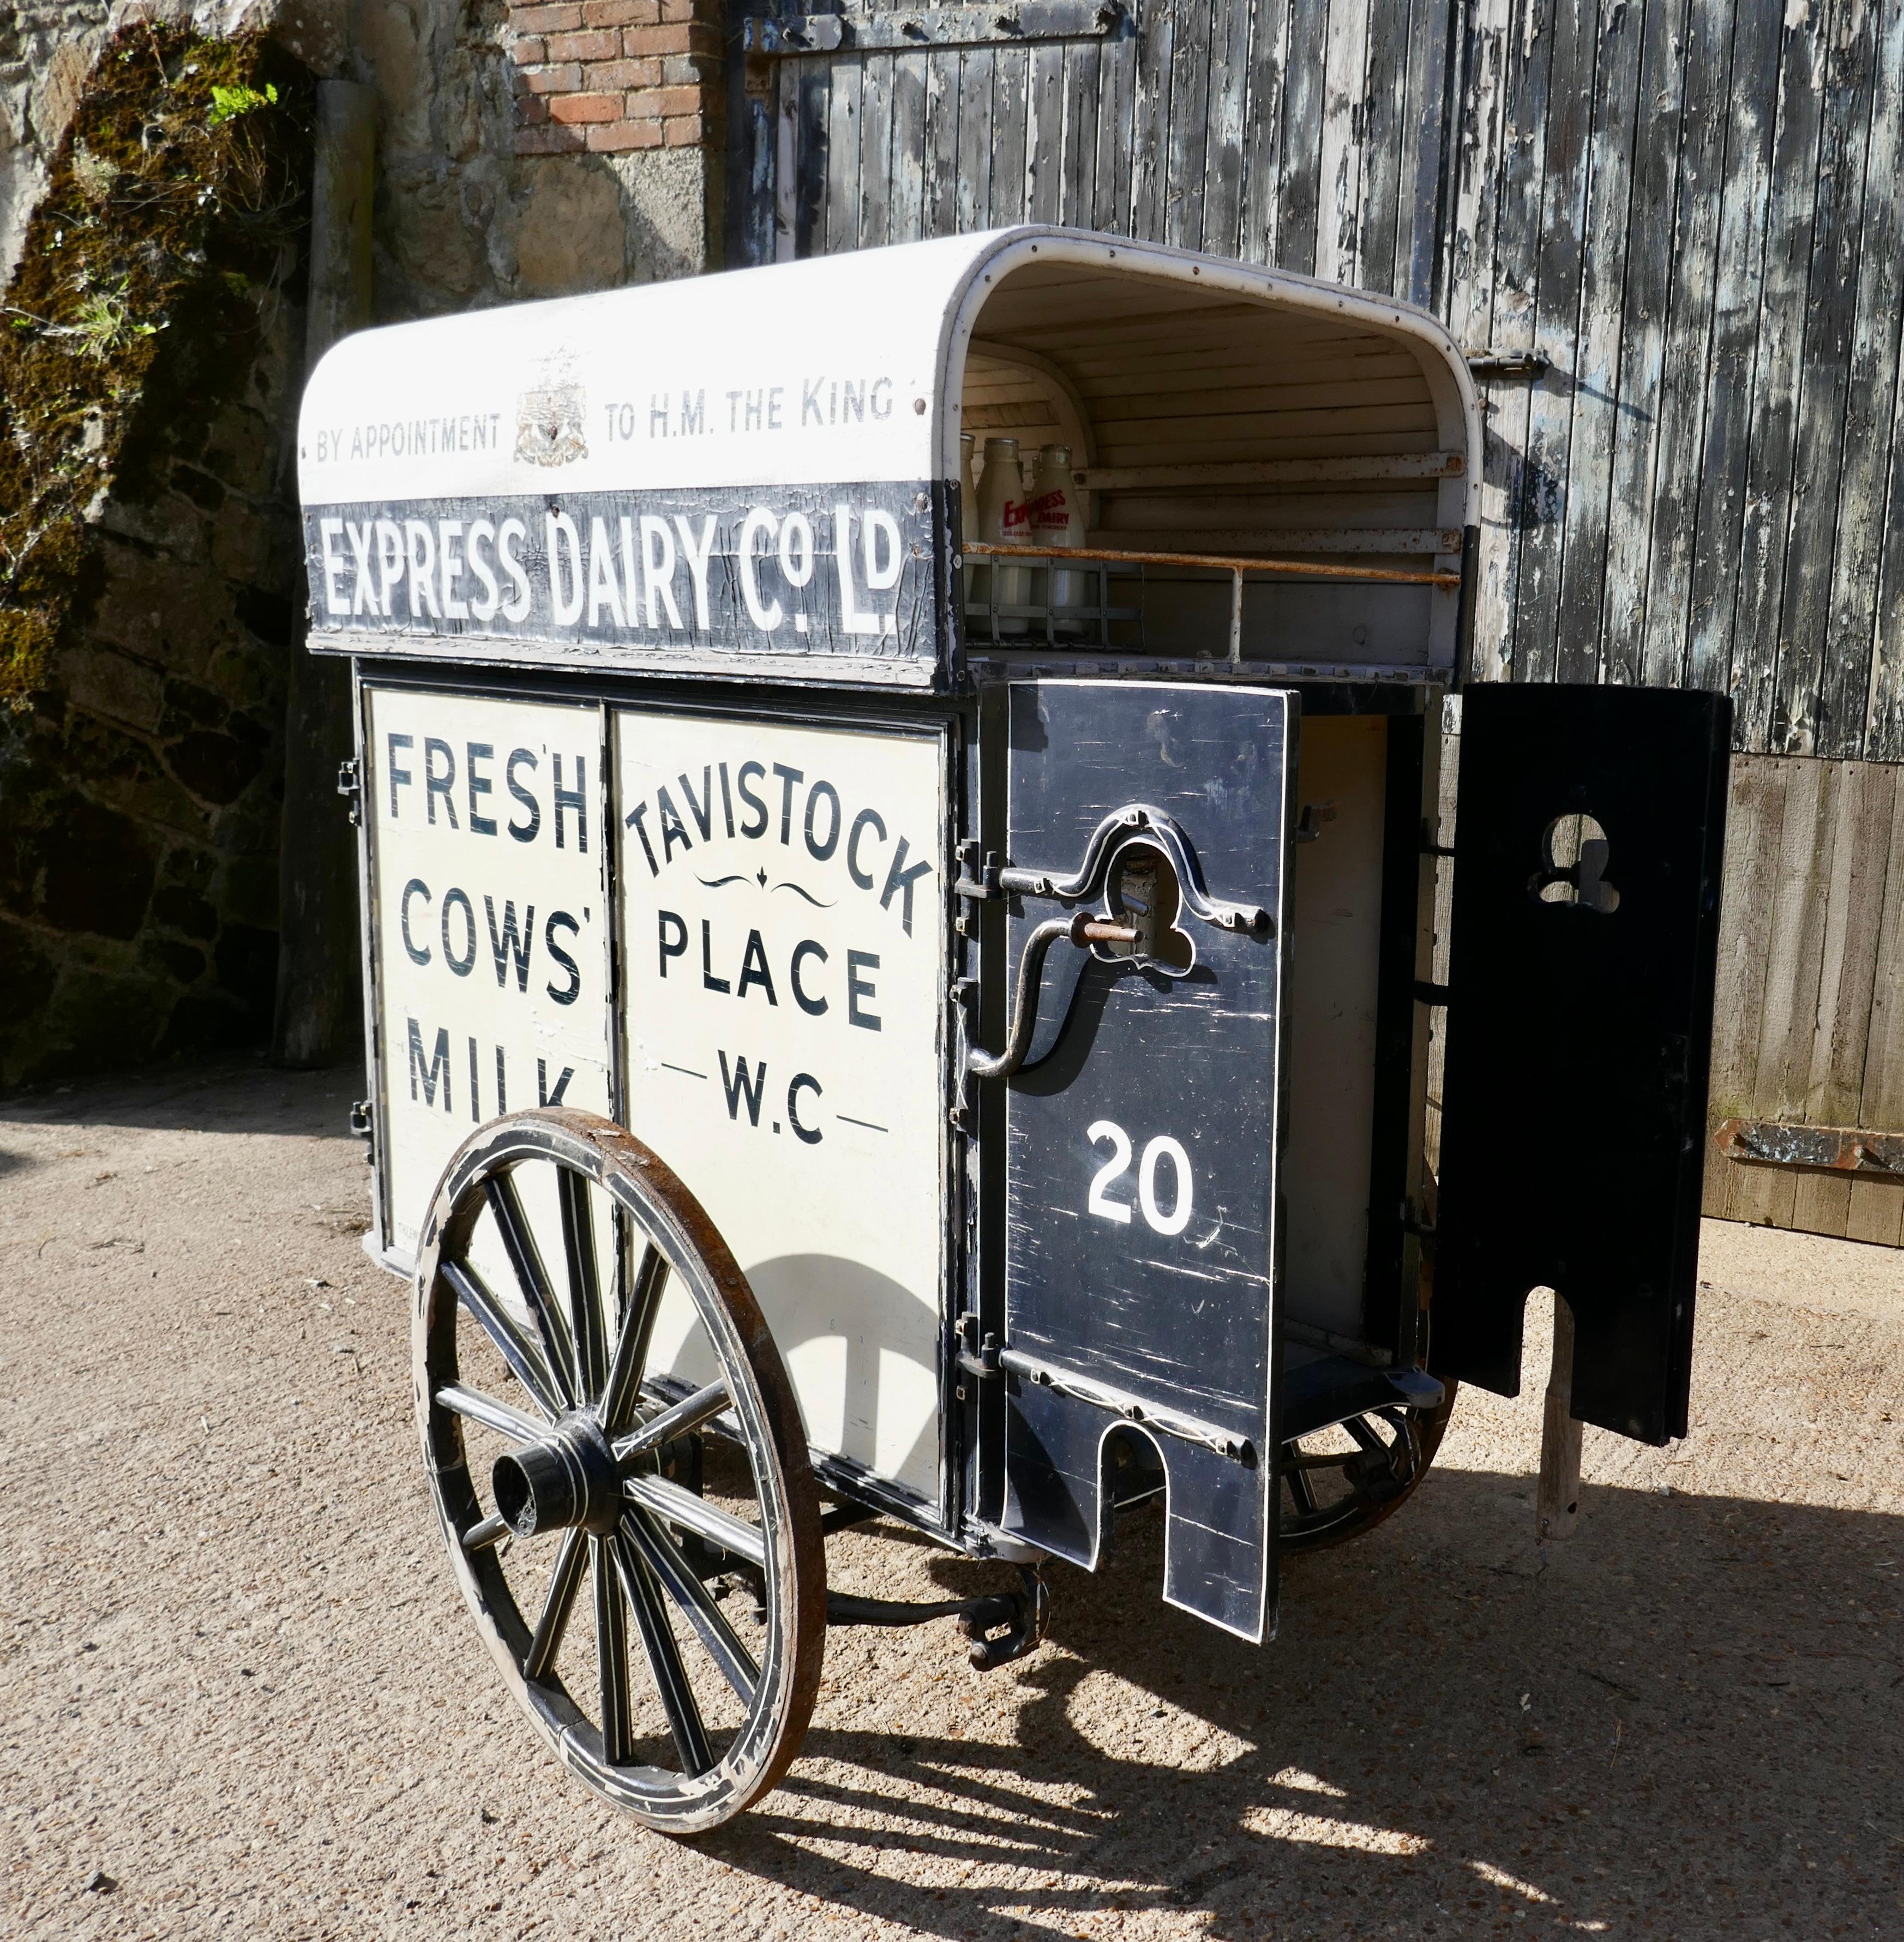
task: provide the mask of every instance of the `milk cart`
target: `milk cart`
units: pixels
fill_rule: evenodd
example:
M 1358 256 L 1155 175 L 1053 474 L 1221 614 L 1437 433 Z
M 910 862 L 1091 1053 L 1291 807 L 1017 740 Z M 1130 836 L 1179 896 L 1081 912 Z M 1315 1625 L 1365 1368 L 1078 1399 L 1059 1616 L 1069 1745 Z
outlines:
M 1056 229 L 1021 228 L 373 331 L 341 343 L 312 378 L 299 434 L 314 651 L 351 657 L 359 744 L 344 781 L 360 825 L 377 1258 L 415 1281 L 416 1407 L 449 1556 L 479 1631 L 518 1702 L 578 1775 L 655 1827 L 691 1833 L 740 1812 L 786 1771 L 814 1705 L 826 1625 L 957 1619 L 982 1667 L 1036 1646 L 1049 1559 L 1095 1567 L 1119 1515 L 1151 1499 L 1166 1529 L 1165 1600 L 1249 1642 L 1274 1630 L 1278 1552 L 1366 1530 L 1419 1484 L 1461 1379 L 1515 1392 L 1526 1291 L 1556 1288 L 1575 1328 L 1571 1417 L 1654 1443 L 1685 1432 L 1728 717 L 1720 697 L 1601 688 L 1459 685 L 1476 597 L 1481 423 L 1463 356 L 1431 317 L 1394 302 L 1237 264 Z M 1017 1591 L 924 1607 L 827 1594 L 826 1533 L 876 1513 L 1019 1573 Z M 961 434 L 1059 448 L 1079 546 L 975 538 Z M 1444 813 L 1444 761 L 1459 746 L 1458 816 Z

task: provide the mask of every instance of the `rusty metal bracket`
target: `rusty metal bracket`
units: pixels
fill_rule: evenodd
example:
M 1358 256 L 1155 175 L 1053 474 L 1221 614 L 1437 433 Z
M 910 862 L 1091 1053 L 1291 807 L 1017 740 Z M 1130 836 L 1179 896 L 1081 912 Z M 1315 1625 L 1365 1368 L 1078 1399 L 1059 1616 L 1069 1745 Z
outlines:
M 1251 1438 L 1179 1411 L 1153 1404 L 1114 1386 L 1041 1362 L 1008 1347 L 1001 1352 L 1000 1361 L 1006 1371 L 1056 1393 L 1100 1407 L 1125 1420 L 1210 1450 L 1247 1468 L 1254 1468 L 1257 1460 L 1256 1447 Z
M 1723 1156 L 1740 1162 L 1904 1181 L 1904 1135 L 1733 1118 L 1723 1122 L 1715 1133 L 1715 1145 Z
M 1131 14 L 1119 0 L 1007 0 L 1007 4 L 968 7 L 925 7 L 880 12 L 817 12 L 786 19 L 750 17 L 742 23 L 743 52 L 758 57 L 790 58 L 842 51 L 898 51 L 1111 38 L 1134 25 Z

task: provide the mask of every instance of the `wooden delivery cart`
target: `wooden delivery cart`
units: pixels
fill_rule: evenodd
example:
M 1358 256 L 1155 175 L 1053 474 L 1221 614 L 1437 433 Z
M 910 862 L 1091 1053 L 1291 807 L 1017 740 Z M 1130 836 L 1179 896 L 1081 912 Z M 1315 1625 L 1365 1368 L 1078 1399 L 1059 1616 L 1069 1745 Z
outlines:
M 1246 1643 L 1274 1633 L 1278 1552 L 1364 1531 L 1421 1482 L 1461 1379 L 1515 1392 L 1527 1291 L 1565 1297 L 1574 1418 L 1657 1443 L 1685 1432 L 1728 717 L 1720 697 L 1603 688 L 1461 686 L 1473 595 L 1482 427 L 1462 356 L 1436 321 L 1403 305 L 1272 271 L 1096 236 L 1026 228 L 366 332 L 325 357 L 304 400 L 299 452 L 315 651 L 351 659 L 359 743 L 345 783 L 360 822 L 377 1258 L 415 1282 L 417 1411 L 452 1566 L 503 1679 L 566 1764 L 652 1827 L 691 1833 L 741 1811 L 786 1771 L 814 1705 L 827 1625 L 957 1619 L 982 1667 L 1036 1647 L 1050 1558 L 1095 1566 L 1118 1517 L 1148 1502 L 1166 1524 L 1164 1598 Z M 827 1596 L 825 1534 L 876 1513 L 1019 1572 L 1014 1591 L 928 1607 Z M 1068 544 L 974 538 L 962 436 L 1044 450 L 1072 516 Z

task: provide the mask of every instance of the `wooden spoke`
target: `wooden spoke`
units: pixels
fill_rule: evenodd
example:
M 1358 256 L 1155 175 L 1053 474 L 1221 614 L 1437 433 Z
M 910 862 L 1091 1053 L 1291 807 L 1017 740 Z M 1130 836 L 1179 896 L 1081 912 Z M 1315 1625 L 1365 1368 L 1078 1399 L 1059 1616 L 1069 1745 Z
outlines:
M 704 1772 L 714 1763 L 704 1723 L 674 1638 L 660 1593 L 642 1555 L 618 1533 L 606 1542 L 612 1546 L 624 1588 L 633 1607 L 683 1771 L 692 1776 Z
M 1342 1426 L 1364 1451 L 1388 1454 L 1391 1447 L 1379 1435 L 1364 1417 L 1349 1418 Z
M 627 1460 L 689 1432 L 730 1406 L 730 1393 L 725 1380 L 718 1380 L 646 1421 L 630 1435 L 617 1439 L 614 1446 L 618 1457 Z
M 574 1358 L 569 1331 L 556 1303 L 532 1231 L 510 1175 L 498 1172 L 483 1183 L 487 1201 L 529 1312 L 536 1322 L 546 1359 L 566 1406 L 574 1407 L 578 1400 L 574 1380 Z
M 551 1668 L 566 1626 L 587 1557 L 586 1534 L 578 1529 L 565 1531 L 550 1580 L 547 1597 L 523 1663 L 523 1676 L 532 1683 L 543 1678 Z
M 499 1515 L 491 1515 L 463 1533 L 461 1541 L 465 1553 L 473 1554 L 498 1542 L 507 1534 L 508 1527 Z
M 612 1556 L 612 1539 L 596 1537 L 590 1539 L 598 1656 L 603 1758 L 613 1766 L 627 1765 L 632 1756 L 633 1741 L 625 1608 L 617 1564 Z
M 608 1366 L 606 1325 L 602 1308 L 589 1186 L 581 1175 L 558 1168 L 556 1178 L 579 1394 L 582 1401 L 593 1402 L 602 1395 L 606 1378 Z
M 530 1342 L 502 1308 L 495 1297 L 467 1263 L 446 1262 L 441 1272 L 461 1306 L 489 1335 L 510 1368 L 551 1420 L 562 1414 L 564 1407 L 541 1351 Z
M 1305 1515 L 1314 1515 L 1317 1506 L 1314 1490 L 1305 1472 L 1300 1469 L 1286 1472 L 1286 1480 L 1298 1508 Z
M 547 1426 L 536 1422 L 508 1404 L 460 1385 L 449 1385 L 435 1392 L 438 1404 L 471 1420 L 478 1422 L 520 1444 L 537 1441 L 545 1434 Z
M 631 1507 L 623 1516 L 621 1530 L 693 1627 L 708 1653 L 745 1706 L 751 1707 L 760 1677 L 759 1668 L 702 1582 L 672 1540 L 641 1509 Z
M 628 1478 L 624 1484 L 624 1494 L 666 1524 L 694 1533 L 764 1571 L 766 1565 L 765 1535 L 759 1527 L 746 1523 L 664 1478 L 645 1475 Z
M 605 1431 L 612 1437 L 626 1426 L 633 1415 L 646 1362 L 654 1325 L 668 1274 L 667 1262 L 652 1242 L 644 1242 L 639 1257 L 627 1269 L 627 1290 L 612 1362 L 604 1389 L 599 1413 Z

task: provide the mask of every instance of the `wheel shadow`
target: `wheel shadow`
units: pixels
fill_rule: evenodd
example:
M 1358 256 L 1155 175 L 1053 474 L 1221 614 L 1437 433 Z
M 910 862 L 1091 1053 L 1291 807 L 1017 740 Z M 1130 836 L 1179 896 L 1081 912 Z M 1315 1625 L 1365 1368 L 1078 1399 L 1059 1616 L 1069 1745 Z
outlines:
M 1001 1714 L 989 1691 L 970 1692 L 972 1727 L 894 1734 L 829 1725 L 815 1731 L 785 1789 L 708 1843 L 723 1859 L 856 1914 L 875 1913 L 934 1935 L 986 1936 L 1170 1912 L 1204 1917 L 1211 1937 L 1501 1934 L 1535 1927 L 1610 1935 L 1904 1933 L 1904 1641 L 1897 1588 L 1904 1518 L 1599 1487 L 1581 1533 L 1543 1558 L 1531 1540 L 1531 1479 L 1453 1470 L 1432 1475 L 1407 1513 L 1359 1542 L 1285 1567 L 1281 1637 L 1258 1650 L 1160 1605 L 1161 1522 L 1133 1517 L 1104 1573 L 1055 1572 L 1053 1631 L 1044 1653 L 993 1678 L 1013 1681 Z M 938 1558 L 932 1575 L 961 1594 L 992 1586 L 998 1569 Z

